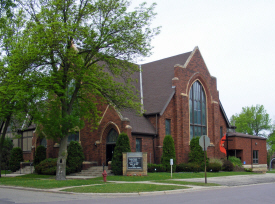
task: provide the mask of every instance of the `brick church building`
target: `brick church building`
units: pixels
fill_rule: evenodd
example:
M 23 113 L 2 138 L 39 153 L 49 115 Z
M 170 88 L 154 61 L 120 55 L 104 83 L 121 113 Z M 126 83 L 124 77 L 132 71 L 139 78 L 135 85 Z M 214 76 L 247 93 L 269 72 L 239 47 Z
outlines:
M 165 135 L 169 135 L 173 136 L 176 152 L 177 163 L 188 162 L 188 154 L 190 150 L 190 140 L 196 136 L 207 135 L 210 139 L 210 145 L 207 150 L 207 154 L 209 158 L 222 158 L 226 155 L 220 151 L 220 147 L 221 137 L 228 131 L 231 139 L 228 145 L 229 153 L 240 158 L 247 165 L 262 165 L 266 166 L 266 140 L 262 138 L 231 132 L 231 126 L 219 98 L 219 92 L 217 89 L 217 79 L 211 75 L 197 46 L 193 51 L 141 65 L 142 72 L 137 73 L 133 76 L 137 79 L 138 83 L 137 87 L 140 91 L 140 96 L 144 109 L 144 114 L 140 116 L 131 111 L 118 111 L 113 107 L 109 105 L 103 105 L 99 108 L 102 114 L 98 129 L 91 132 L 90 124 L 86 123 L 84 128 L 78 132 L 69 136 L 69 140 L 75 140 L 79 141 L 83 148 L 85 157 L 84 165 L 98 165 L 107 164 L 111 160 L 117 137 L 121 132 L 125 132 L 129 137 L 132 152 L 147 152 L 147 159 L 148 163 L 160 163 L 163 142 Z M 34 136 L 32 139 L 32 148 L 24 152 L 24 157 L 32 160 L 36 145 L 43 144 L 47 146 L 47 157 L 57 157 L 59 144 L 44 139 L 41 141 Z

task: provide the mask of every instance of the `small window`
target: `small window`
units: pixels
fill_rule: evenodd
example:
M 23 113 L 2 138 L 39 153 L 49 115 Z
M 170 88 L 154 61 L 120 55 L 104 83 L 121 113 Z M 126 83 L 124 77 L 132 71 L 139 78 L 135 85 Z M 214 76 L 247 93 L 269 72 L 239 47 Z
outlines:
M 141 145 L 142 147 L 142 140 L 140 138 L 136 138 L 136 152 L 142 152 Z
M 220 130 L 220 138 L 224 137 L 223 136 L 223 127 L 221 125 Z
M 258 150 L 253 150 L 253 164 L 258 164 Z
M 171 135 L 171 120 L 170 119 L 166 119 L 165 122 L 165 134 L 167 135 Z

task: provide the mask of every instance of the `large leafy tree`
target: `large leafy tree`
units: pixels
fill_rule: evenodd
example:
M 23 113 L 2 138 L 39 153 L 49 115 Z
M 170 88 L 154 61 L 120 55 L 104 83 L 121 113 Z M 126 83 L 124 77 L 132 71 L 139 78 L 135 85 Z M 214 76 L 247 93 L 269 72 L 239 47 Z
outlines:
M 22 125 L 23 120 L 25 120 L 30 108 L 32 104 L 35 104 L 35 97 L 37 90 L 35 87 L 36 82 L 40 76 L 40 72 L 36 72 L 31 63 L 30 57 L 28 62 L 20 57 L 27 54 L 25 49 L 26 45 L 23 43 L 29 38 L 23 31 L 25 27 L 25 16 L 19 9 L 10 16 L 9 12 L 3 12 L 3 7 L 2 10 L 0 22 L 0 48 L 1 52 L 0 61 L 0 131 L 0 164 L 2 159 L 2 150 L 5 139 L 5 137 L 8 127 L 17 123 Z
M 84 124 L 82 118 L 94 123 L 92 127 L 96 127 L 99 118 L 97 104 L 108 103 L 119 109 L 130 108 L 140 109 L 140 105 L 137 99 L 136 92 L 130 79 L 131 74 L 139 70 L 137 66 L 131 63 L 139 56 L 149 56 L 151 48 L 150 43 L 151 38 L 159 32 L 158 28 L 150 29 L 150 22 L 155 15 L 153 11 L 155 4 L 147 8 L 145 3 L 132 11 L 127 10 L 130 4 L 128 0 L 21 0 L 20 3 L 28 15 L 29 22 L 26 31 L 29 35 L 27 52 L 36 56 L 32 66 L 41 68 L 46 75 L 39 85 L 48 92 L 47 100 L 41 101 L 35 118 L 38 125 L 46 136 L 60 141 L 56 179 L 61 180 L 66 179 L 66 171 L 67 143 L 68 133 L 77 127 L 81 128 Z
M 231 117 L 231 124 L 233 124 L 237 127 L 236 131 L 239 132 L 247 134 L 261 136 L 265 136 L 265 130 L 270 130 L 271 126 L 271 120 L 263 105 L 258 105 L 254 106 L 248 107 L 243 107 L 241 112 L 240 114 L 236 114 Z

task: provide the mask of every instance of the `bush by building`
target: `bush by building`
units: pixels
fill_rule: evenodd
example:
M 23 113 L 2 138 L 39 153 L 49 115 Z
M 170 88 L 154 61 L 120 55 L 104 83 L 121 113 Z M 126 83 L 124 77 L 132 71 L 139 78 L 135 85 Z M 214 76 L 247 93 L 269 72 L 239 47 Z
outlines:
M 11 150 L 13 149 L 13 143 L 11 139 L 9 138 L 5 138 L 3 145 L 2 152 L 2 156 L 1 169 L 4 170 L 8 168 L 9 167 L 9 163 L 11 154 Z
M 54 158 L 50 158 L 46 159 L 42 161 L 37 165 L 35 167 L 35 172 L 39 174 L 50 175 L 56 175 L 57 158 L 53 159 Z
M 231 161 L 227 160 L 226 159 L 223 163 L 222 170 L 227 171 L 233 171 L 234 166 L 233 165 Z
M 240 159 L 234 156 L 229 156 L 228 158 L 229 162 L 230 160 L 234 167 L 236 166 L 241 167 L 242 167 L 242 163 Z
M 79 142 L 75 141 L 71 141 L 68 147 L 68 154 L 66 162 L 66 167 L 67 165 L 66 172 L 68 174 L 78 172 L 80 172 L 82 169 L 82 164 L 85 158 L 84 155 L 83 150 Z
M 201 165 L 197 163 L 193 163 L 192 162 L 188 163 L 183 163 L 176 165 L 176 171 L 179 172 L 200 172 L 201 170 Z
M 161 159 L 161 163 L 162 163 L 166 170 L 166 171 L 170 171 L 171 167 L 170 163 L 170 159 L 173 159 L 173 164 L 174 162 L 173 169 L 173 173 L 176 169 L 176 157 L 174 141 L 171 135 L 166 135 L 163 141 L 163 151 Z
M 149 163 L 147 166 L 148 173 L 149 172 L 166 172 L 166 170 L 165 166 L 164 166 L 161 164 L 153 164 Z
M 37 147 L 35 152 L 34 165 L 35 166 L 37 165 L 42 161 L 46 159 L 46 149 L 45 147 L 40 145 L 40 146 Z
M 206 170 L 208 171 L 206 172 L 219 172 L 221 170 L 222 166 L 220 163 L 209 163 L 207 166 Z
M 13 173 L 14 172 L 20 169 L 20 162 L 23 162 L 23 153 L 21 148 L 17 147 L 16 147 L 11 150 L 10 163 L 10 169 Z
M 122 175 L 122 164 L 123 166 L 122 159 L 122 153 L 125 152 L 131 152 L 130 144 L 128 136 L 126 133 L 122 133 L 118 136 L 112 160 L 112 170 L 115 175 Z
M 200 137 L 195 137 L 191 140 L 190 145 L 190 147 L 189 160 L 188 160 L 189 162 L 199 164 L 201 166 L 201 170 L 204 170 L 204 152 L 201 146 L 199 145 L 199 141 Z M 207 153 L 206 151 L 206 162 L 208 165 Z

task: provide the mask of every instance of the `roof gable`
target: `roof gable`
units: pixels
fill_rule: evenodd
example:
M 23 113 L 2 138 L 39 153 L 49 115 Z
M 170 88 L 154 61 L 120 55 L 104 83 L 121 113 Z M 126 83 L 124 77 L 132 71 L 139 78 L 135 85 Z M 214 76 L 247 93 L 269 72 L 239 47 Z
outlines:
M 149 63 L 141 65 L 142 71 L 142 76 L 143 96 L 144 96 L 143 100 L 144 104 L 145 114 L 154 114 L 161 113 L 171 98 L 171 96 L 174 92 L 174 88 L 172 88 L 172 80 L 174 77 L 174 65 L 179 64 L 185 64 L 189 57 L 192 52 L 188 52 L 186 53 L 167 58 Z

